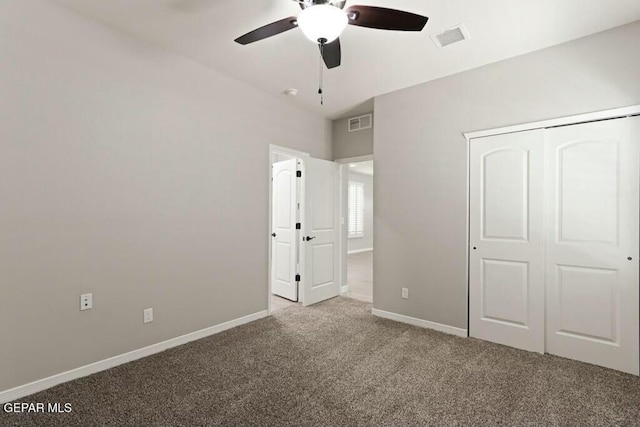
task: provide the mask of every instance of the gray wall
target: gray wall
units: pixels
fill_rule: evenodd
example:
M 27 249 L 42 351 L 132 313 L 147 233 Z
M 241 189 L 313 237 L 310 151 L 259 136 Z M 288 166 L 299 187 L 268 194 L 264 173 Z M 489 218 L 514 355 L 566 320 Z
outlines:
M 272 164 L 288 160 L 294 159 L 295 157 L 285 154 L 274 152 L 272 155 Z
M 219 323 L 267 309 L 268 217 L 268 145 L 272 143 L 305 151 L 318 158 L 332 159 L 330 122 L 195 63 L 69 12 L 51 1 L 5 0 L 0 9 L 0 118 L 0 295 L 0 391 Z M 92 291 L 94 310 L 79 312 L 79 294 Z M 153 306 L 156 321 L 143 326 L 142 311 Z
M 550 48 L 378 97 L 375 101 L 376 120 L 374 129 L 376 169 L 374 177 L 375 210 L 374 301 L 375 308 L 461 328 L 467 328 L 466 227 L 466 181 L 467 151 L 462 132 L 485 129 L 631 105 L 640 103 L 640 21 L 622 27 Z M 401 300 L 401 287 L 409 287 L 411 299 Z
M 375 123 L 375 116 L 373 116 L 373 128 L 366 129 L 352 132 L 348 132 L 348 118 L 336 120 L 332 121 L 332 142 L 334 159 L 341 159 L 369 155 L 373 154 L 373 143 Z M 365 114 L 357 114 L 359 116 Z
M 357 238 L 348 238 L 348 251 L 354 251 L 371 248 L 373 247 L 373 176 L 357 173 L 349 172 L 349 181 L 360 182 L 364 184 L 364 230 L 363 237 Z

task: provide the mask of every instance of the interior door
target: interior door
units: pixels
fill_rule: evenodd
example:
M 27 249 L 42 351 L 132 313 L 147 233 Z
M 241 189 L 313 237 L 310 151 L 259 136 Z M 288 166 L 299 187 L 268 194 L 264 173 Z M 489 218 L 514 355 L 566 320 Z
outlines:
M 302 236 L 303 268 L 301 272 L 302 301 L 304 305 L 310 305 L 337 296 L 339 292 L 339 204 L 338 196 L 339 188 L 338 165 L 333 162 L 312 158 L 304 158 L 302 205 Z
M 543 249 L 543 155 L 544 147 L 542 129 L 474 139 L 470 140 L 470 203 L 469 294 L 470 336 L 531 351 L 544 352 L 544 282 Z
M 298 285 L 296 281 L 297 265 L 297 248 L 298 242 L 296 236 L 297 208 L 297 184 L 296 179 L 297 159 L 292 159 L 273 164 L 272 207 L 272 250 L 271 285 L 272 293 L 293 301 L 298 301 Z
M 547 349 L 549 353 L 600 365 L 635 374 L 639 374 L 639 352 L 638 233 L 638 146 L 640 142 L 640 116 L 548 129 L 546 135 L 548 174 L 546 193 L 548 210 L 546 259 L 547 263 Z

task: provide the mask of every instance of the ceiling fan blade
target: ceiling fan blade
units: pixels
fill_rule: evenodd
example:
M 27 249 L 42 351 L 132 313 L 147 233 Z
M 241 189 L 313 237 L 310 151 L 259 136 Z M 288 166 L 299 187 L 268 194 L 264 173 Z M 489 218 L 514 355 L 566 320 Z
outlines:
M 266 25 L 235 39 L 235 42 L 244 45 L 258 41 L 290 30 L 297 27 L 297 18 L 293 16 Z
M 351 6 L 346 11 L 349 20 L 348 24 L 359 26 L 378 29 L 388 30 L 411 31 L 421 31 L 428 21 L 427 17 L 399 10 L 372 6 Z
M 323 59 L 328 69 L 331 69 L 340 66 L 341 62 L 341 47 L 339 38 L 334 41 L 323 46 L 320 46 Z

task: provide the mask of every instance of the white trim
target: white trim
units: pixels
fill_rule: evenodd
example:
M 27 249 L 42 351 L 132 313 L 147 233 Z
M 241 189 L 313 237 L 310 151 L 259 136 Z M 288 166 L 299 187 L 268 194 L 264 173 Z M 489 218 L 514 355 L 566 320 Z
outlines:
M 344 285 L 340 286 L 340 292 L 341 294 L 345 293 L 349 291 L 349 286 L 347 285 Z
M 467 329 L 458 328 L 434 322 L 424 320 L 399 314 L 385 311 L 373 308 L 372 311 L 372 315 L 419 327 L 436 330 L 437 331 L 450 334 L 461 337 L 467 337 L 468 333 Z
M 132 351 L 96 362 L 58 374 L 38 380 L 0 392 L 0 403 L 6 403 L 44 390 L 65 382 L 80 378 L 118 366 L 189 342 L 204 338 L 247 323 L 266 317 L 268 312 L 264 310 L 200 330 Z
M 566 125 L 577 124 L 585 122 L 595 121 L 640 114 L 640 104 L 631 106 L 582 114 L 553 119 L 521 124 L 498 128 L 462 133 L 467 140 L 483 137 L 530 130 L 544 128 Z
M 360 253 L 364 252 L 373 251 L 373 247 L 371 247 L 367 248 L 359 249 L 348 251 L 348 254 L 353 254 Z
M 467 158 L 466 171 L 466 193 L 465 234 L 466 240 L 465 244 L 466 250 L 465 276 L 467 285 L 465 288 L 465 299 L 467 307 L 466 313 L 467 315 L 467 330 L 470 331 L 470 299 L 469 295 L 470 273 L 470 253 L 471 247 L 470 240 L 470 168 L 471 164 L 470 159 L 470 140 L 466 139 L 466 154 Z
M 347 222 L 347 215 L 348 211 L 347 206 L 348 202 L 347 198 L 348 194 L 348 166 L 345 164 L 338 164 L 339 174 L 339 222 L 340 226 L 339 241 L 339 266 L 339 281 L 341 288 L 348 287 L 346 284 L 347 280 L 347 254 L 348 246 L 346 236 L 348 235 Z M 342 290 L 339 292 L 347 292 Z
M 370 155 L 366 155 L 353 157 L 336 159 L 335 158 L 334 162 L 342 164 L 347 163 L 355 163 L 367 161 L 374 160 L 374 155 L 372 154 Z

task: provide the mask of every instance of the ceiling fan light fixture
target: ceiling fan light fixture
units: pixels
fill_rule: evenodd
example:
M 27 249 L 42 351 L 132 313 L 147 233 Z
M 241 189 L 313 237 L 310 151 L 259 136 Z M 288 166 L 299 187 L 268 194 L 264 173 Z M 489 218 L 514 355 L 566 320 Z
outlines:
M 339 8 L 330 4 L 320 4 L 308 7 L 301 11 L 297 19 L 299 27 L 307 38 L 315 43 L 320 43 L 320 40 L 324 40 L 324 43 L 330 43 L 337 39 L 348 24 L 348 18 L 345 12 Z

